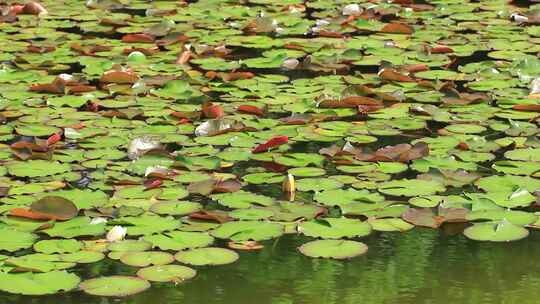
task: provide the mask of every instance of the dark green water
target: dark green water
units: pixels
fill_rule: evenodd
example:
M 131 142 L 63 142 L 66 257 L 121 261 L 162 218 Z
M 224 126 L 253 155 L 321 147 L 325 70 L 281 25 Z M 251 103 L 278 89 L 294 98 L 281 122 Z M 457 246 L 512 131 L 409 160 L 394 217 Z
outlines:
M 0 303 L 25 304 L 113 304 L 181 303 L 198 304 L 286 304 L 293 303 L 320 304 L 394 303 L 398 304 L 431 303 L 540 303 L 540 233 L 534 233 L 525 240 L 509 243 L 482 243 L 468 240 L 461 235 L 451 235 L 451 231 L 416 228 L 406 234 L 394 233 L 375 234 L 364 240 L 370 247 L 368 254 L 346 262 L 311 259 L 297 253 L 295 248 L 305 241 L 302 237 L 283 237 L 276 241 L 267 243 L 265 249 L 259 252 L 244 252 L 236 263 L 228 266 L 199 268 L 200 272 L 196 278 L 183 284 L 152 284 L 152 288 L 133 297 L 122 299 L 111 299 L 88 296 L 80 292 L 37 298 L 0 294 Z M 87 275 L 134 273 L 136 269 L 116 263 L 95 265 L 90 268 L 79 270 Z

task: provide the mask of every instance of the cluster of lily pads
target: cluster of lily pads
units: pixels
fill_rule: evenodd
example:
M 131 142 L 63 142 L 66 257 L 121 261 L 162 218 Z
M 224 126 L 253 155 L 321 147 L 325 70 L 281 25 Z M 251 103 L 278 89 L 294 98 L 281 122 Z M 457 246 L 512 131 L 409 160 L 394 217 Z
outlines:
M 77 289 L 99 296 L 123 296 L 146 290 L 152 282 L 180 282 L 196 277 L 196 267 L 236 262 L 239 250 L 257 250 L 285 233 L 307 236 L 299 252 L 310 257 L 345 259 L 361 255 L 369 249 L 358 239 L 374 232 L 405 232 L 417 226 L 437 228 L 443 225 L 461 225 L 464 236 L 478 241 L 511 241 L 524 238 L 540 224 L 538 209 L 540 193 L 540 57 L 540 5 L 525 7 L 504 0 L 480 1 L 443 0 L 420 4 L 407 0 L 358 2 L 346 1 L 253 0 L 245 1 L 141 1 L 111 0 L 20 2 L 0 1 L 0 62 L 0 291 L 37 296 Z M 96 263 L 107 258 L 139 269 L 135 276 L 105 276 L 81 279 L 71 271 L 77 264 Z

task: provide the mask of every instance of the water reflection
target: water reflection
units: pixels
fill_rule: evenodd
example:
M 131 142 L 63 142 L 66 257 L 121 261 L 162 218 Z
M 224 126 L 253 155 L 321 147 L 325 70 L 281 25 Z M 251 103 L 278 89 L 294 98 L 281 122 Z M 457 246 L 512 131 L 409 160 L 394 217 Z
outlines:
M 374 235 L 364 240 L 370 247 L 368 254 L 350 261 L 312 260 L 297 253 L 296 248 L 306 240 L 301 237 L 289 236 L 267 243 L 263 252 L 243 252 L 238 262 L 228 266 L 199 268 L 199 273 L 195 280 L 177 286 L 170 284 L 156 284 L 146 292 L 127 299 L 110 299 L 93 297 L 77 292 L 61 295 L 36 298 L 1 294 L 0 303 L 41 304 L 107 304 L 120 303 L 133 304 L 162 303 L 219 304 L 223 303 L 250 304 L 284 304 L 293 303 L 320 304 L 397 303 L 401 304 L 418 303 L 540 303 L 540 266 L 537 255 L 540 248 L 540 233 L 534 233 L 523 241 L 502 244 L 482 243 L 470 241 L 459 235 L 449 236 L 438 230 L 416 229 L 406 234 L 388 233 Z M 101 274 L 133 274 L 136 270 L 112 261 L 79 269 L 79 274 L 84 277 L 97 276 Z

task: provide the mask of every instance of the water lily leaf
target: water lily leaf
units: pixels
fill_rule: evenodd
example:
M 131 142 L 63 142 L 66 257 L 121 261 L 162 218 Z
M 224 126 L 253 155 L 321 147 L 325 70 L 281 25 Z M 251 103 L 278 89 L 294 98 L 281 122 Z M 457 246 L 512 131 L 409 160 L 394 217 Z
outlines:
M 383 218 L 381 219 L 368 219 L 368 223 L 372 226 L 373 230 L 378 231 L 387 231 L 385 232 L 394 231 L 398 231 L 402 232 L 410 230 L 415 226 L 409 223 L 408 223 L 401 219 L 397 218 Z
M 45 273 L 34 273 L 28 272 L 16 274 L 4 273 L 0 273 L 0 290 L 11 293 L 29 295 L 37 295 L 54 294 L 60 291 L 68 291 L 76 288 L 80 281 L 80 279 L 77 275 L 63 271 L 53 271 Z
M 355 241 L 345 240 L 317 240 L 306 243 L 298 248 L 301 253 L 307 256 L 315 258 L 349 259 L 366 253 L 369 247 L 363 243 Z
M 285 230 L 281 224 L 269 222 L 249 221 L 235 221 L 233 222 L 229 222 L 222 224 L 211 232 L 210 234 L 215 237 L 224 239 L 228 239 L 239 242 L 240 241 L 258 241 L 270 239 L 278 237 L 282 235 Z
M 205 247 L 213 243 L 214 238 L 206 233 L 202 232 L 172 231 L 167 233 L 151 235 L 142 237 L 144 238 L 142 239 L 152 244 L 152 247 L 157 248 L 164 250 L 174 250 L 178 251 L 188 249 L 192 249 L 196 248 Z
M 63 173 L 70 171 L 70 165 L 57 162 L 52 162 L 41 160 L 30 160 L 25 162 L 14 162 L 7 165 L 7 169 L 9 174 L 13 176 L 22 177 L 40 177 Z
M 157 265 L 159 266 L 154 266 L 143 268 L 137 271 L 137 276 L 148 281 L 157 282 L 170 282 L 179 283 L 191 279 L 195 277 L 197 273 L 194 269 L 185 266 L 177 265 Z
M 91 295 L 110 297 L 123 297 L 139 293 L 151 287 L 148 281 L 135 277 L 115 275 L 115 276 L 101 277 L 84 281 L 79 284 L 79 288 L 85 292 Z
M 532 213 L 527 212 L 523 211 L 511 210 L 502 210 L 498 209 L 496 210 L 481 210 L 473 211 L 466 215 L 469 221 L 483 220 L 496 221 L 500 221 L 505 220 L 515 225 L 523 226 L 535 223 L 538 219 L 538 216 Z
M 108 250 L 115 252 L 115 251 L 120 252 L 136 252 L 149 250 L 152 246 L 153 245 L 149 242 L 144 240 L 121 240 L 123 241 L 119 241 L 112 243 L 110 243 L 107 247 Z
M 201 204 L 193 202 L 187 201 L 170 201 L 166 202 L 159 202 L 154 204 L 150 207 L 150 211 L 154 212 L 154 213 L 162 215 L 186 215 L 201 210 L 202 208 Z
M 464 230 L 464 235 L 469 238 L 475 240 L 482 241 L 505 242 L 519 240 L 524 238 L 529 235 L 529 231 L 521 226 L 516 225 L 509 222 L 503 219 L 502 221 L 482 223 L 478 223 Z
M 233 193 L 229 193 L 217 194 L 211 196 L 212 199 L 218 201 L 222 205 L 231 208 L 248 208 L 253 205 L 268 206 L 274 204 L 274 200 L 271 198 L 266 196 L 254 194 L 246 191 L 241 190 Z
M 331 206 L 342 206 L 353 203 L 358 203 L 362 202 L 367 203 L 374 203 L 382 201 L 384 197 L 377 193 L 372 193 L 366 190 L 362 190 L 360 191 L 352 189 L 342 190 L 344 189 L 338 189 L 334 190 L 329 190 L 315 193 L 314 200 L 324 205 Z
M 0 240 L 0 248 L 7 251 L 12 252 L 22 249 L 29 248 L 38 240 L 38 236 L 32 233 L 19 231 L 3 226 L 5 227 L 0 227 L 0 232 L 2 236 Z
M 83 247 L 83 243 L 72 239 L 66 240 L 42 240 L 34 244 L 33 248 L 37 252 L 48 254 L 59 253 L 72 253 L 80 251 Z
M 352 238 L 365 236 L 370 234 L 372 230 L 371 225 L 367 222 L 354 219 L 342 218 L 326 218 L 324 219 L 318 219 L 305 222 L 299 225 L 298 230 L 308 236 L 315 237 L 319 237 L 327 239 Z
M 137 217 L 130 216 L 117 219 L 112 224 L 126 225 L 128 235 L 148 235 L 165 231 L 170 231 L 180 227 L 180 221 L 170 216 L 164 217 L 148 214 L 144 214 L 144 215 Z
M 174 262 L 174 256 L 166 252 L 154 251 L 142 251 L 140 252 L 128 252 L 124 254 L 120 257 L 120 261 L 125 264 L 130 266 L 141 267 L 146 267 L 152 265 L 165 265 Z
M 178 252 L 175 256 L 176 260 L 182 263 L 198 266 L 209 265 L 223 265 L 232 263 L 239 259 L 239 255 L 230 249 L 209 247 L 207 248 L 202 248 L 185 251 Z
M 100 235 L 105 234 L 105 224 L 103 223 L 92 224 L 90 218 L 88 217 L 79 216 L 64 222 L 59 222 L 55 223 L 53 227 L 48 229 L 43 230 L 43 232 L 52 237 L 73 238 L 80 236 L 96 236 Z
M 38 214 L 48 219 L 61 220 L 68 220 L 74 217 L 78 214 L 78 210 L 74 203 L 64 198 L 57 196 L 46 196 L 31 204 L 30 208 L 30 212 Z
M 414 179 L 403 179 L 401 180 L 395 180 L 381 183 L 378 188 L 379 191 L 384 194 L 396 196 L 414 196 L 429 195 L 444 191 L 445 187 L 441 184 L 435 181 L 429 181 Z

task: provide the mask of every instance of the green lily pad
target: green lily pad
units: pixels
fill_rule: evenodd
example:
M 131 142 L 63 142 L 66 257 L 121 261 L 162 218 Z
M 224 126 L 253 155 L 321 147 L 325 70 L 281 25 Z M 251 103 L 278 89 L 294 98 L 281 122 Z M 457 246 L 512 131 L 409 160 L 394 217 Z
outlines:
M 152 244 L 152 247 L 157 248 L 164 250 L 174 250 L 178 251 L 188 249 L 192 249 L 196 248 L 205 247 L 213 243 L 214 238 L 206 233 L 202 232 L 174 231 L 168 233 L 145 236 L 144 235 L 143 239 L 148 242 Z
M 429 195 L 444 191 L 445 187 L 438 182 L 434 181 L 419 180 L 411 179 L 403 179 L 401 180 L 395 180 L 381 183 L 378 188 L 379 191 L 384 194 L 396 196 L 406 196 L 410 197 L 415 196 Z
M 81 279 L 77 275 L 63 271 L 52 271 L 45 273 L 33 273 L 29 272 L 16 274 L 6 273 L 0 273 L 0 290 L 11 293 L 27 295 L 39 295 L 54 294 L 63 291 L 68 291 L 77 287 Z
M 191 279 L 195 277 L 197 273 L 194 269 L 185 266 L 177 265 L 157 265 L 159 266 L 154 266 L 143 268 L 137 271 L 137 276 L 148 281 L 155 282 L 170 282 L 179 283 Z
M 115 275 L 117 276 L 101 277 L 87 280 L 80 283 L 78 288 L 91 295 L 110 297 L 124 297 L 142 292 L 151 287 L 150 282 L 136 277 Z
M 307 256 L 315 258 L 349 259 L 366 253 L 369 247 L 363 243 L 355 241 L 345 240 L 317 240 L 306 243 L 298 248 L 301 253 Z
M 239 255 L 235 252 L 229 249 L 209 247 L 207 248 L 201 248 L 178 252 L 175 256 L 176 260 L 182 263 L 198 266 L 211 265 L 223 265 L 232 263 L 239 259 Z
M 35 251 L 47 254 L 58 253 L 71 253 L 80 251 L 83 247 L 82 243 L 76 240 L 71 239 L 65 240 L 41 240 L 33 245 Z
M 211 235 L 218 238 L 226 239 L 230 239 L 237 242 L 244 241 L 258 241 L 270 239 L 278 237 L 282 235 L 284 231 L 283 226 L 277 223 L 253 221 L 238 221 L 234 222 L 229 222 L 223 224 L 211 231 Z
M 474 240 L 483 241 L 503 242 L 514 241 L 522 239 L 529 235 L 529 231 L 521 226 L 513 224 L 505 220 L 501 220 L 503 221 L 495 222 L 479 223 L 472 226 L 464 230 L 464 235 L 469 238 Z
M 170 254 L 166 252 L 154 251 L 141 251 L 139 252 L 128 252 L 124 254 L 120 257 L 120 261 L 125 264 L 131 266 L 142 267 L 146 267 L 152 265 L 164 265 L 172 263 L 174 261 L 174 257 Z
M 319 237 L 329 239 L 350 238 L 367 236 L 371 233 L 372 229 L 371 225 L 367 222 L 354 219 L 342 218 L 328 218 L 324 219 L 320 219 L 308 221 L 303 223 L 298 226 L 298 230 L 305 235 L 313 237 Z

